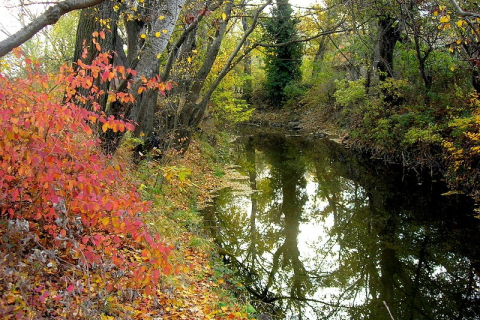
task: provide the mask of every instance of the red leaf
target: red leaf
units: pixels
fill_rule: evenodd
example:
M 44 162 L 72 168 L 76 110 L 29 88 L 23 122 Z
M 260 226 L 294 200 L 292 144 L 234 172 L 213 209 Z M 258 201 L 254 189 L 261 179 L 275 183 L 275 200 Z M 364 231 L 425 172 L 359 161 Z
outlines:
M 111 211 L 113 208 L 113 203 L 109 201 L 105 203 L 105 208 L 106 210 Z

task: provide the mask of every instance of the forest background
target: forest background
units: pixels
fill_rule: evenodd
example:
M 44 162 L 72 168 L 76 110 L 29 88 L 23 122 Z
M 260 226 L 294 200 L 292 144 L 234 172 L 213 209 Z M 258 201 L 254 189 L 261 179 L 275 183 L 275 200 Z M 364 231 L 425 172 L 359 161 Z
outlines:
M 249 304 L 240 305 L 214 290 L 220 284 L 230 290 L 239 286 L 233 279 L 228 282 L 203 266 L 207 254 L 197 252 L 199 239 L 194 232 L 200 223 L 190 210 L 198 204 L 199 179 L 214 179 L 195 164 L 199 145 L 210 162 L 202 164 L 218 175 L 226 152 L 211 151 L 225 139 L 220 132 L 240 122 L 283 123 L 295 129 L 316 134 L 331 131 L 339 133 L 342 142 L 372 157 L 445 176 L 450 186 L 479 197 L 480 116 L 478 112 L 480 9 L 474 1 L 359 0 L 355 1 L 328 0 L 301 8 L 287 1 L 267 2 L 174 0 L 169 2 L 154 0 L 66 0 L 48 4 L 51 8 L 34 16 L 29 1 L 5 4 L 20 9 L 20 31 L 0 41 L 2 139 L 0 143 L 1 285 L 3 317 L 64 317 L 68 314 L 78 318 L 181 317 L 182 312 L 194 317 L 244 318 L 256 316 Z M 187 308 L 185 297 L 205 288 L 214 291 L 201 295 L 218 299 L 193 299 Z M 172 221 L 185 227 L 184 233 L 172 236 Z

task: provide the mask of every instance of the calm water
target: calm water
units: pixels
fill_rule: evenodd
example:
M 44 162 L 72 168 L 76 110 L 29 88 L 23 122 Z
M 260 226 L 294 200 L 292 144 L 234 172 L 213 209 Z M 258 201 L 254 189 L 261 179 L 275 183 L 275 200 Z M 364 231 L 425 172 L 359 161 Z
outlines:
M 356 157 L 347 150 L 328 140 L 309 140 L 272 133 L 264 133 L 240 137 L 235 144 L 233 157 L 245 179 L 241 181 L 249 191 L 222 190 L 212 207 L 205 211 L 205 217 L 226 261 L 238 274 L 252 296 L 253 305 L 264 319 L 345 319 L 480 319 L 480 229 L 478 219 L 473 218 L 473 205 L 466 197 L 459 195 L 441 195 L 446 191 L 443 184 L 430 179 L 404 176 L 400 169 L 394 172 Z

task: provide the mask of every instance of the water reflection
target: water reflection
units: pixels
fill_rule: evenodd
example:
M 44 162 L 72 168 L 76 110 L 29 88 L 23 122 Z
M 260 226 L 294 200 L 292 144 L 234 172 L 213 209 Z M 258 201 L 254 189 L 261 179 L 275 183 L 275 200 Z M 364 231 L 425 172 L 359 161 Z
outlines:
M 236 143 L 236 160 L 252 191 L 248 193 L 223 190 L 213 207 L 205 211 L 205 217 L 225 259 L 241 276 L 259 311 L 283 319 L 475 319 L 480 317 L 480 276 L 479 223 L 471 216 L 472 204 L 462 196 L 440 196 L 444 185 L 426 180 L 420 186 L 417 179 L 406 178 L 355 158 L 346 150 L 327 140 L 311 142 L 300 138 L 285 138 L 282 134 L 269 134 L 246 135 Z

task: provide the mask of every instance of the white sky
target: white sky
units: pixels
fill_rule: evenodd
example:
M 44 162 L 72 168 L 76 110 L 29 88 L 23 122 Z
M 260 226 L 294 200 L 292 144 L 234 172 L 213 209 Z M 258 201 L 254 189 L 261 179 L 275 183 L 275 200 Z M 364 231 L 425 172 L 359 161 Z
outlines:
M 20 21 L 22 17 L 21 12 L 22 12 L 20 6 L 19 7 L 20 0 L 0 0 L 0 40 L 4 39 L 9 35 L 13 34 L 20 29 L 21 25 Z M 47 3 L 42 5 L 27 5 L 26 8 L 35 14 L 41 14 L 46 6 L 47 8 L 49 3 L 55 2 L 50 0 L 45 1 L 39 0 L 34 2 L 43 3 Z M 35 1 L 24 0 L 23 2 L 27 4 Z M 23 16 L 26 20 L 27 17 L 24 14 Z

